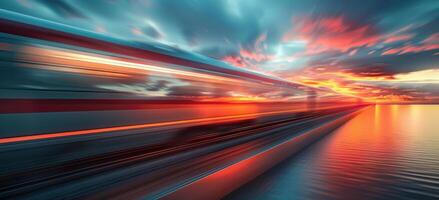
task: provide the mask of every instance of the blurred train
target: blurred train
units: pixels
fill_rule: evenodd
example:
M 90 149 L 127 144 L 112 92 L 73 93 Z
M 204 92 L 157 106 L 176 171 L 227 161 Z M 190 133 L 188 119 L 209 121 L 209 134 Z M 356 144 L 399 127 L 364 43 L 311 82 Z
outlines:
M 85 183 L 73 181 L 80 177 L 91 178 L 105 173 L 93 173 L 92 168 L 110 173 L 123 162 L 130 167 L 139 161 L 155 163 L 155 159 L 165 159 L 168 164 L 162 164 L 160 169 L 167 170 L 164 166 L 184 167 L 182 160 L 195 159 L 194 163 L 186 162 L 187 167 L 205 158 L 220 158 L 217 164 L 205 166 L 207 171 L 220 163 L 236 159 L 233 152 L 222 155 L 222 151 L 256 152 L 286 138 L 325 123 L 352 111 L 358 107 L 356 100 L 324 89 L 312 88 L 268 75 L 232 66 L 217 60 L 161 44 L 122 40 L 64 25 L 0 9 L 0 158 L 5 161 L 0 167 L 0 178 L 7 181 L 0 185 L 0 198 L 30 193 L 45 188 L 51 188 L 59 182 L 79 184 L 75 187 L 92 192 L 98 186 L 88 187 Z M 97 178 L 104 189 L 111 181 L 103 181 Z M 51 190 L 43 195 L 56 195 Z M 83 175 L 84 168 L 91 175 Z M 126 178 L 130 176 L 113 174 Z M 96 183 L 87 180 L 88 185 Z M 298 132 L 289 132 L 290 128 Z M 218 153 L 218 157 L 210 154 Z
M 340 106 L 345 105 L 348 98 L 323 89 L 312 88 L 264 74 L 232 66 L 217 60 L 161 44 L 122 40 L 64 25 L 0 9 L 0 139 L 0 143 L 4 143 L 111 132 L 142 132 L 146 129 L 161 127 L 186 126 L 203 126 L 207 124 L 232 123 L 242 121 L 246 123 L 264 116 L 282 115 L 314 109 Z M 345 103 L 333 103 L 340 101 Z

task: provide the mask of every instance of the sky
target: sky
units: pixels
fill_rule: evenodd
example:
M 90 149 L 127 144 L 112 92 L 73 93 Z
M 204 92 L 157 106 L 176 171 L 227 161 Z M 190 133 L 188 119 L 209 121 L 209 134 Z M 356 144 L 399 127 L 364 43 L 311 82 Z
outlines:
M 158 42 L 227 62 L 235 66 L 269 74 L 313 87 L 327 88 L 339 93 L 362 98 L 368 101 L 385 102 L 391 101 L 439 102 L 439 0 L 381 0 L 355 1 L 279 0 L 275 1 L 259 0 L 95 0 L 17 0 L 1 2 L 1 8 L 77 27 L 113 37 L 140 42 Z

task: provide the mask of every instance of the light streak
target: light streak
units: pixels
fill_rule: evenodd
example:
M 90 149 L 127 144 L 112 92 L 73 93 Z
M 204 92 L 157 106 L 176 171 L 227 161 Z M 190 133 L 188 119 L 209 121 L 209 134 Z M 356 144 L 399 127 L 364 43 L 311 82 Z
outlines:
M 172 126 L 189 124 L 194 123 L 200 123 L 202 124 L 214 122 L 216 123 L 229 122 L 240 120 L 251 119 L 257 117 L 278 114 L 283 114 L 297 112 L 302 109 L 289 109 L 291 110 L 275 111 L 259 113 L 246 114 L 231 116 L 213 117 L 209 118 L 195 119 L 174 121 L 153 123 L 142 124 L 121 126 L 102 128 L 90 129 L 82 130 L 51 133 L 33 135 L 23 136 L 4 138 L 0 138 L 0 144 L 4 144 L 16 142 L 21 142 L 37 140 L 57 138 L 63 137 L 96 134 L 118 131 L 123 131 L 139 129 L 148 128 L 153 128 L 167 126 Z M 324 109 L 335 108 L 339 106 L 328 106 Z

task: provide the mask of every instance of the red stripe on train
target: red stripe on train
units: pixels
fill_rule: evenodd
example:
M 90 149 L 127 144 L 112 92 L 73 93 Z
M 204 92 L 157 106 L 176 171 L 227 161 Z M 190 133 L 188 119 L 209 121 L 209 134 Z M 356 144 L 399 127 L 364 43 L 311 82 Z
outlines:
M 225 104 L 232 105 L 255 104 L 261 105 L 262 104 L 273 104 L 271 105 L 280 104 L 292 104 L 289 102 L 241 102 L 237 103 L 229 102 L 217 102 L 215 101 L 203 102 L 187 100 L 152 100 L 130 99 L 0 99 L 0 114 L 15 113 L 49 112 L 60 112 L 83 111 L 121 110 L 155 109 L 186 107 L 189 105 L 212 105 Z M 294 105 L 301 105 L 301 102 L 295 102 Z

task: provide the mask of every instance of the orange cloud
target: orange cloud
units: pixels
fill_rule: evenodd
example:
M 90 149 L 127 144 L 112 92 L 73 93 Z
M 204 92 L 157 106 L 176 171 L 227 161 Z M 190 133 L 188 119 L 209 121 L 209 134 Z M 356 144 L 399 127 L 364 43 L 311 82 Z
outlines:
M 414 37 L 414 35 L 412 34 L 403 34 L 401 35 L 393 35 L 386 38 L 383 42 L 386 43 L 391 43 L 395 42 L 408 40 Z
M 268 54 L 263 51 L 268 47 L 264 43 L 267 38 L 267 34 L 264 33 L 259 36 L 255 41 L 251 50 L 243 48 L 240 48 L 239 53 L 238 55 L 231 55 L 223 57 L 221 60 L 235 66 L 248 68 L 251 69 L 255 69 L 258 64 L 275 59 L 275 55 Z
M 397 54 L 399 55 L 409 53 L 417 53 L 419 52 L 432 50 L 439 49 L 439 44 L 422 44 L 420 45 L 407 45 L 402 47 L 390 49 L 383 52 L 382 55 L 386 55 Z
M 221 59 L 223 60 L 223 61 L 228 63 L 234 66 L 241 67 L 245 67 L 245 63 L 244 62 L 241 58 L 242 57 L 234 56 L 227 56 Z
M 353 82 L 349 82 L 349 83 L 344 80 L 335 80 L 337 79 L 329 80 L 309 80 L 305 79 L 300 81 L 300 83 L 313 87 L 317 87 L 319 88 L 324 87 L 329 89 L 335 92 L 343 95 L 362 99 L 367 102 L 397 102 L 410 101 L 415 100 L 420 98 L 408 92 L 404 91 L 400 91 L 396 89 L 382 88 L 371 85 L 363 84 L 356 84 Z
M 421 44 L 415 45 L 406 45 L 401 47 L 389 49 L 383 52 L 382 55 L 388 55 L 397 54 L 399 55 L 409 53 L 416 53 L 424 51 L 428 51 L 432 50 L 439 49 L 439 33 L 437 33 L 430 36 L 421 42 Z
M 428 70 L 418 71 L 407 73 L 393 74 L 385 71 L 381 71 L 377 68 L 372 68 L 368 71 L 362 72 L 333 67 L 316 67 L 303 70 L 289 77 L 290 80 L 296 81 L 308 86 L 318 88 L 326 88 L 343 95 L 362 99 L 369 102 L 388 102 L 425 101 L 432 96 L 427 92 L 422 92 L 417 90 L 403 89 L 397 87 L 399 83 L 411 83 L 415 84 L 419 83 L 428 84 L 435 84 L 439 83 L 439 70 L 434 69 Z M 387 86 L 381 86 L 376 83 L 386 83 Z M 394 84 L 392 87 L 388 86 Z
M 334 51 L 347 52 L 352 49 L 364 46 L 371 46 L 377 44 L 380 39 L 380 35 L 376 34 L 373 28 L 368 25 L 359 25 L 347 20 L 343 16 L 331 17 L 320 19 L 303 18 L 298 20 L 293 20 L 293 24 L 295 27 L 283 36 L 283 41 L 300 40 L 308 41 L 307 50 L 307 54 L 309 55 L 321 53 L 327 51 Z
M 400 50 L 398 49 L 387 49 L 389 50 L 385 50 L 382 54 L 383 55 L 387 55 L 396 54 L 400 52 Z
M 252 60 L 258 62 L 270 60 L 274 58 L 274 56 L 266 54 L 261 53 L 253 52 L 243 49 L 241 49 L 240 52 L 241 57 Z
M 416 71 L 408 73 L 398 74 L 394 75 L 394 77 L 393 81 L 396 82 L 401 82 L 420 83 L 430 83 L 439 84 L 439 69 L 430 69 L 428 70 Z
M 434 34 L 430 36 L 423 41 L 425 43 L 439 43 L 439 33 L 435 33 L 437 34 Z

